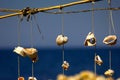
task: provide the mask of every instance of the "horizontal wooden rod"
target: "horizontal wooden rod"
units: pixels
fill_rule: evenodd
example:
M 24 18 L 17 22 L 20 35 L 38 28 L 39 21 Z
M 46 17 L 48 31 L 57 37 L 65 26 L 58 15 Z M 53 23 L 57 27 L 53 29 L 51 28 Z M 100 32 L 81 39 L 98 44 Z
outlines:
M 82 0 L 78 1 L 65 4 L 54 6 L 42 8 L 37 8 L 31 9 L 25 13 L 29 14 L 32 13 L 32 14 L 36 14 L 36 13 L 50 10 L 56 9 L 60 9 L 71 6 L 81 4 L 92 2 L 100 1 L 102 0 Z M 7 15 L 0 16 L 0 20 L 1 19 L 14 16 L 19 15 L 23 15 L 24 14 L 21 9 L 20 12 L 11 14 L 7 14 Z M 8 9 L 7 11 L 9 11 Z
M 79 1 L 73 2 L 65 4 L 54 6 L 43 8 L 38 8 L 38 10 L 39 12 L 44 11 L 46 11 L 56 9 L 60 9 L 71 6 L 81 4 L 92 2 L 101 1 L 99 0 L 81 0 Z
M 14 13 L 1 16 L 0 15 L 0 19 L 1 19 L 14 16 L 21 15 L 23 13 L 21 12 L 17 13 Z

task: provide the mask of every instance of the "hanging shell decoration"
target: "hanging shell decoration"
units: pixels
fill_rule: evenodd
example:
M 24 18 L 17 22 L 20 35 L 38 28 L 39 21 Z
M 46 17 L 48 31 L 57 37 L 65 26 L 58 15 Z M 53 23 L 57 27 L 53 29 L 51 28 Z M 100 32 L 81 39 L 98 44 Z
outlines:
M 25 80 L 24 77 L 18 77 L 18 80 Z
M 113 70 L 109 69 L 104 73 L 104 74 L 109 77 L 113 76 L 114 72 Z
M 115 35 L 108 35 L 110 36 L 105 37 L 103 41 L 104 44 L 109 45 L 115 45 L 117 41 L 117 36 Z
M 37 52 L 39 52 L 34 48 L 25 48 L 24 51 L 27 56 L 31 58 L 30 59 L 33 61 L 31 62 L 36 62 L 38 60 L 38 56 Z
M 66 61 L 64 61 L 62 65 L 62 66 L 64 70 L 68 70 L 69 67 L 69 63 Z
M 94 33 L 90 32 L 89 32 L 84 42 L 84 45 L 87 46 L 95 46 L 96 44 L 96 39 L 94 35 Z
M 24 48 L 19 46 L 17 47 L 12 51 L 24 57 L 26 56 L 26 55 L 23 50 L 24 50 Z
M 99 65 L 100 66 L 101 66 L 103 62 L 100 56 L 98 55 L 96 55 L 95 58 L 95 63 Z
M 63 45 L 68 42 L 68 37 L 63 35 L 58 35 L 56 39 L 57 46 L 58 44 L 59 46 Z
M 36 77 L 28 77 L 28 80 L 37 80 Z
M 15 48 L 14 51 L 16 53 L 24 57 L 27 56 L 33 61 L 31 62 L 36 62 L 38 60 L 38 56 L 37 52 L 39 52 L 34 48 L 24 48 L 19 46 Z

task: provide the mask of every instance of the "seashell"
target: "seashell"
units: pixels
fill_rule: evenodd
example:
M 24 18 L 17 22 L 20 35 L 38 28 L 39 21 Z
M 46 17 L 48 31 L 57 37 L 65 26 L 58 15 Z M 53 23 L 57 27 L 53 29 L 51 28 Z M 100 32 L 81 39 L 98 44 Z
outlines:
M 111 76 L 109 77 L 113 76 L 114 72 L 113 70 L 109 69 L 104 73 L 106 76 Z
M 97 65 L 101 66 L 103 62 L 100 56 L 98 54 L 96 57 L 95 55 L 95 60 L 96 64 L 99 64 Z
M 25 56 L 26 56 L 24 52 L 23 53 L 24 48 L 19 46 L 18 47 L 14 47 L 16 48 L 12 51 L 24 57 Z
M 64 70 L 68 70 L 69 67 L 69 63 L 66 61 L 64 61 L 62 65 L 62 66 Z
M 37 80 L 36 77 L 28 77 L 28 80 Z
M 84 40 L 84 45 L 87 46 L 95 46 L 96 44 L 96 39 L 94 35 L 94 33 L 90 32 L 89 32 L 87 36 L 85 42 Z
M 18 80 L 25 80 L 24 77 L 18 77 Z
M 109 45 L 115 45 L 117 41 L 117 36 L 115 35 L 108 35 L 110 36 L 105 37 L 103 41 L 104 44 Z
M 36 62 L 38 60 L 38 56 L 37 51 L 35 48 L 26 48 L 23 50 L 26 55 L 31 58 L 32 62 Z
M 63 42 L 64 44 L 68 42 L 68 37 L 64 36 L 63 38 Z
M 57 46 L 58 45 L 60 46 L 63 45 L 68 42 L 68 37 L 67 37 L 63 35 L 58 35 L 56 39 Z

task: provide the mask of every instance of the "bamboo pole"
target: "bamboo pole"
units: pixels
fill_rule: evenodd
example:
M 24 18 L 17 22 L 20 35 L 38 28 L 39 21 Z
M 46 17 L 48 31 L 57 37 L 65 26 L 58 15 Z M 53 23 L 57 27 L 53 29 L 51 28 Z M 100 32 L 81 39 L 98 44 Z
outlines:
M 99 1 L 101 0 L 81 0 L 79 1 L 73 2 L 65 4 L 54 6 L 43 8 L 38 8 L 38 12 L 51 10 L 55 9 L 59 9 L 71 6 L 81 4 L 88 3 L 94 1 L 94 2 Z
M 92 2 L 95 1 L 93 2 L 100 1 L 102 0 L 81 0 L 79 1 L 73 2 L 65 4 L 54 6 L 42 8 L 37 8 L 31 9 L 25 13 L 30 14 L 31 13 L 32 14 L 36 14 L 36 13 L 50 10 L 56 9 L 60 9 L 71 6 L 81 4 Z M 11 14 L 7 14 L 7 15 L 0 16 L 0 20 L 1 19 L 14 16 L 18 15 L 22 15 L 23 13 L 21 9 L 20 12 Z
M 21 15 L 23 13 L 21 12 L 17 13 L 9 14 L 1 16 L 0 15 L 0 19 L 1 19 L 14 16 Z

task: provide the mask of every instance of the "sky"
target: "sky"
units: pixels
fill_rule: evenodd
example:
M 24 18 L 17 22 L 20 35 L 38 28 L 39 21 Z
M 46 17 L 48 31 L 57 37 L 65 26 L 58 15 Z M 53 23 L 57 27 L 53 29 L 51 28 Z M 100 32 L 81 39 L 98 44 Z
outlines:
M 35 14 L 35 15 L 37 19 L 37 23 L 39 24 L 42 34 L 39 33 L 36 23 L 33 18 L 33 32 L 32 39 L 33 41 L 31 43 L 30 26 L 30 22 L 27 22 L 25 17 L 22 23 L 21 21 L 19 32 L 20 32 L 20 36 L 18 37 L 18 30 L 17 32 L 19 18 L 16 16 L 3 19 L 0 20 L 0 34 L 1 38 L 0 43 L 0 48 L 12 48 L 17 46 L 18 44 L 18 38 L 20 39 L 20 45 L 28 47 L 30 47 L 32 43 L 34 47 L 46 48 L 50 48 L 54 47 L 55 48 L 59 48 L 59 46 L 57 46 L 55 41 L 57 36 L 62 33 L 62 23 L 64 27 L 64 35 L 68 37 L 69 39 L 68 43 L 65 46 L 69 48 L 70 47 L 83 47 L 84 49 L 84 41 L 88 33 L 92 31 L 92 12 L 83 12 L 85 13 L 81 13 L 63 14 L 57 14 L 39 13 Z M 6 0 L 2 0 L 0 3 L 0 8 L 15 9 L 22 9 L 27 7 L 34 8 L 40 8 L 58 5 L 68 3 L 74 1 L 78 1 L 76 0 L 58 0 L 60 1 L 54 0 L 49 0 L 51 1 L 43 0 L 36 0 L 32 1 L 26 0 L 27 1 L 21 0 L 14 0 L 10 1 Z M 109 35 L 108 28 L 109 30 L 109 11 L 95 11 L 94 14 L 94 33 L 97 40 L 97 46 L 100 47 L 108 47 L 102 42 L 105 37 Z M 120 18 L 119 16 L 120 12 L 119 10 L 117 11 L 112 11 L 113 13 L 113 19 L 115 27 L 116 34 L 118 38 L 117 43 L 114 47 L 118 47 L 120 46 L 119 41 L 120 37 L 119 33 L 120 29 L 119 24 L 120 26 Z M 92 8 L 91 3 L 87 3 L 85 4 L 81 4 L 69 7 L 63 9 L 63 11 L 75 11 L 79 10 L 90 9 Z M 107 0 L 103 0 L 103 1 L 96 2 L 94 6 L 96 8 L 106 8 L 108 7 Z M 112 0 L 111 5 L 113 7 L 119 7 L 120 1 L 118 0 Z M 9 13 L 0 12 L 0 15 L 9 14 Z M 54 10 L 51 11 L 53 12 L 59 11 L 59 9 L 58 9 Z M 44 39 L 43 40 L 41 35 L 43 35 Z M 62 20 L 61 16 L 63 16 L 63 20 Z M 113 31 L 112 34 L 114 34 Z

